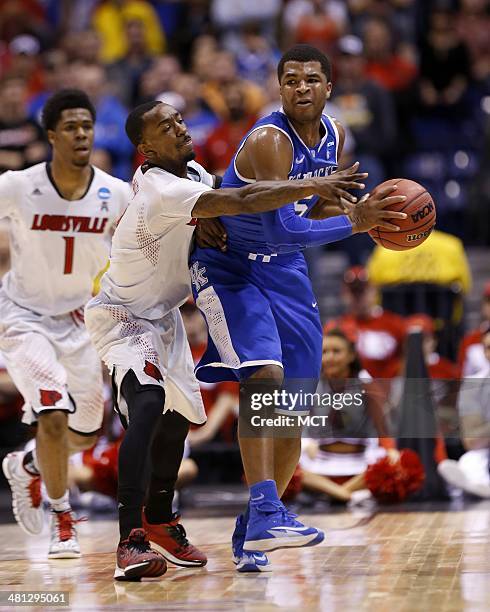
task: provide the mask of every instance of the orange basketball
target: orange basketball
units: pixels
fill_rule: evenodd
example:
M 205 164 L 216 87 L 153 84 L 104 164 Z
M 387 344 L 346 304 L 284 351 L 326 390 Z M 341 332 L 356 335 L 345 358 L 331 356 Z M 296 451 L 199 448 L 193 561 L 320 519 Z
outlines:
M 397 189 L 391 195 L 403 195 L 408 198 L 402 203 L 386 207 L 386 210 L 404 212 L 408 215 L 406 219 L 389 219 L 392 223 L 400 227 L 400 231 L 396 232 L 377 227 L 369 231 L 371 238 L 378 244 L 388 249 L 398 251 L 408 250 L 416 247 L 424 242 L 433 230 L 436 220 L 436 207 L 431 195 L 422 185 L 407 179 L 399 178 L 386 181 L 376 187 L 373 193 L 386 186 L 396 185 Z

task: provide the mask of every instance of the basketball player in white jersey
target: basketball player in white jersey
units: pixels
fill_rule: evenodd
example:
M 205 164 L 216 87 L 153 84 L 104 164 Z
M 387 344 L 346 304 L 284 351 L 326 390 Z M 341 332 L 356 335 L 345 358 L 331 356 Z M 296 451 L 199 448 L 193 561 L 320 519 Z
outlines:
M 258 182 L 239 189 L 211 189 L 218 186 L 216 179 L 195 162 L 192 142 L 181 116 L 172 106 L 159 102 L 148 102 L 131 112 L 125 125 L 129 138 L 147 160 L 136 172 L 132 183 L 133 197 L 114 234 L 109 270 L 102 276 L 100 293 L 88 303 L 85 312 L 87 327 L 100 355 L 112 373 L 120 413 L 127 430 L 120 448 L 118 496 L 120 536 L 115 577 L 121 581 L 161 575 L 165 572 L 165 565 L 158 561 L 158 551 L 175 563 L 183 565 L 204 565 L 205 557 L 193 547 L 174 548 L 170 557 L 167 545 L 169 528 L 180 528 L 185 543 L 185 532 L 171 512 L 171 499 L 190 422 L 200 424 L 206 419 L 191 354 L 178 308 L 190 294 L 188 260 L 196 219 L 243 213 L 257 213 L 278 208 L 285 203 L 316 194 L 328 199 L 352 198 L 345 189 L 359 187 L 355 181 L 360 177 L 353 168 L 334 176 L 293 181 Z M 146 448 L 151 450 L 151 472 L 146 505 L 142 514 L 145 489 Z M 204 270 L 195 269 L 193 273 L 195 283 L 205 282 Z
M 3 278 L 0 290 L 0 347 L 9 373 L 24 399 L 24 422 L 31 424 L 37 423 L 36 447 L 32 452 L 12 452 L 3 460 L 3 470 L 12 490 L 14 515 L 25 532 L 35 535 L 42 531 L 44 518 L 41 502 L 41 477 L 45 485 L 51 509 L 51 538 L 48 556 L 52 558 L 69 558 L 81 556 L 75 527 L 76 519 L 70 508 L 67 486 L 68 454 L 92 447 L 102 422 L 103 408 L 101 364 L 83 323 L 83 307 L 92 294 L 93 281 L 108 260 L 111 230 L 127 205 L 130 193 L 129 185 L 90 165 L 89 161 L 94 135 L 95 109 L 86 94 L 78 90 L 63 90 L 52 96 L 43 109 L 42 121 L 53 151 L 52 161 L 20 171 L 9 171 L 0 176 L 0 216 L 9 220 L 11 268 Z

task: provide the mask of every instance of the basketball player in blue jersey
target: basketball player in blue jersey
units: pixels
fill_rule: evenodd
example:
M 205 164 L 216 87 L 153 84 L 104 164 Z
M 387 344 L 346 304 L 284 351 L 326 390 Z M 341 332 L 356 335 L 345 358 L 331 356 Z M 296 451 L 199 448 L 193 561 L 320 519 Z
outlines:
M 346 238 L 357 232 L 364 232 L 376 226 L 398 230 L 390 221 L 407 217 L 404 213 L 385 211 L 384 207 L 405 200 L 390 187 L 351 205 L 334 193 L 330 200 L 320 200 L 315 196 L 292 203 L 269 213 L 222 218 L 227 236 L 227 251 L 197 248 L 191 256 L 191 274 L 196 302 L 207 322 L 209 333 L 207 350 L 196 369 L 197 376 L 201 381 L 240 380 L 244 388 L 261 380 L 272 388 L 294 388 L 295 381 L 303 380 L 303 392 L 315 391 L 321 368 L 322 332 L 316 298 L 312 291 L 302 250 Z M 223 187 L 235 188 L 262 180 L 292 180 L 329 175 L 336 172 L 344 140 L 344 130 L 334 119 L 321 113 L 332 90 L 330 61 L 320 51 L 307 45 L 298 45 L 284 55 L 277 65 L 283 108 L 258 121 L 244 138 L 223 178 Z M 254 438 L 239 434 L 241 452 L 250 494 L 247 510 L 238 517 L 232 540 L 233 554 L 239 571 L 266 571 L 270 569 L 265 552 L 280 548 L 316 545 L 324 539 L 323 531 L 303 525 L 279 501 L 298 463 L 301 438 Z M 290 412 L 292 406 L 276 406 L 276 410 Z M 350 171 L 362 179 L 355 164 Z M 300 412 L 308 408 L 299 405 Z

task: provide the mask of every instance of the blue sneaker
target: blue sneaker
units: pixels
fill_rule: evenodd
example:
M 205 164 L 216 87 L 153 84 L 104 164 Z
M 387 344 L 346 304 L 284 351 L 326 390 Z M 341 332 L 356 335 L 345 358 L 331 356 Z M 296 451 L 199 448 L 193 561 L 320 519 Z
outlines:
M 290 513 L 281 501 L 271 501 L 267 500 L 257 504 L 250 504 L 250 513 L 245 540 L 243 547 L 244 552 L 256 551 L 265 552 L 285 548 L 314 546 L 321 543 L 325 536 L 324 532 L 315 528 L 307 526 L 296 520 L 297 515 Z
M 232 542 L 233 562 L 235 563 L 237 571 L 243 573 L 267 572 L 272 571 L 272 567 L 267 557 L 263 552 L 253 551 L 243 552 L 243 546 L 247 529 L 247 525 L 243 513 L 237 517 L 235 529 L 232 536 Z

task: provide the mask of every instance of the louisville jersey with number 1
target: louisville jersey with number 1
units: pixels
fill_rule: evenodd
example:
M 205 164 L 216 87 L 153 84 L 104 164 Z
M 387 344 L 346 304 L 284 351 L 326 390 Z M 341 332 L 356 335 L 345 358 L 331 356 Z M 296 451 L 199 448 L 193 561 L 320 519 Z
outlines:
M 66 200 L 59 192 L 53 180 L 49 163 L 41 163 L 22 171 L 9 171 L 0 176 L 0 217 L 9 219 L 11 267 L 2 280 L 2 288 L 6 295 L 18 305 L 44 315 L 56 316 L 78 309 L 91 298 L 93 281 L 106 264 L 109 255 L 111 230 L 127 206 L 130 195 L 130 188 L 128 184 L 92 166 L 92 176 L 86 192 L 79 200 Z

